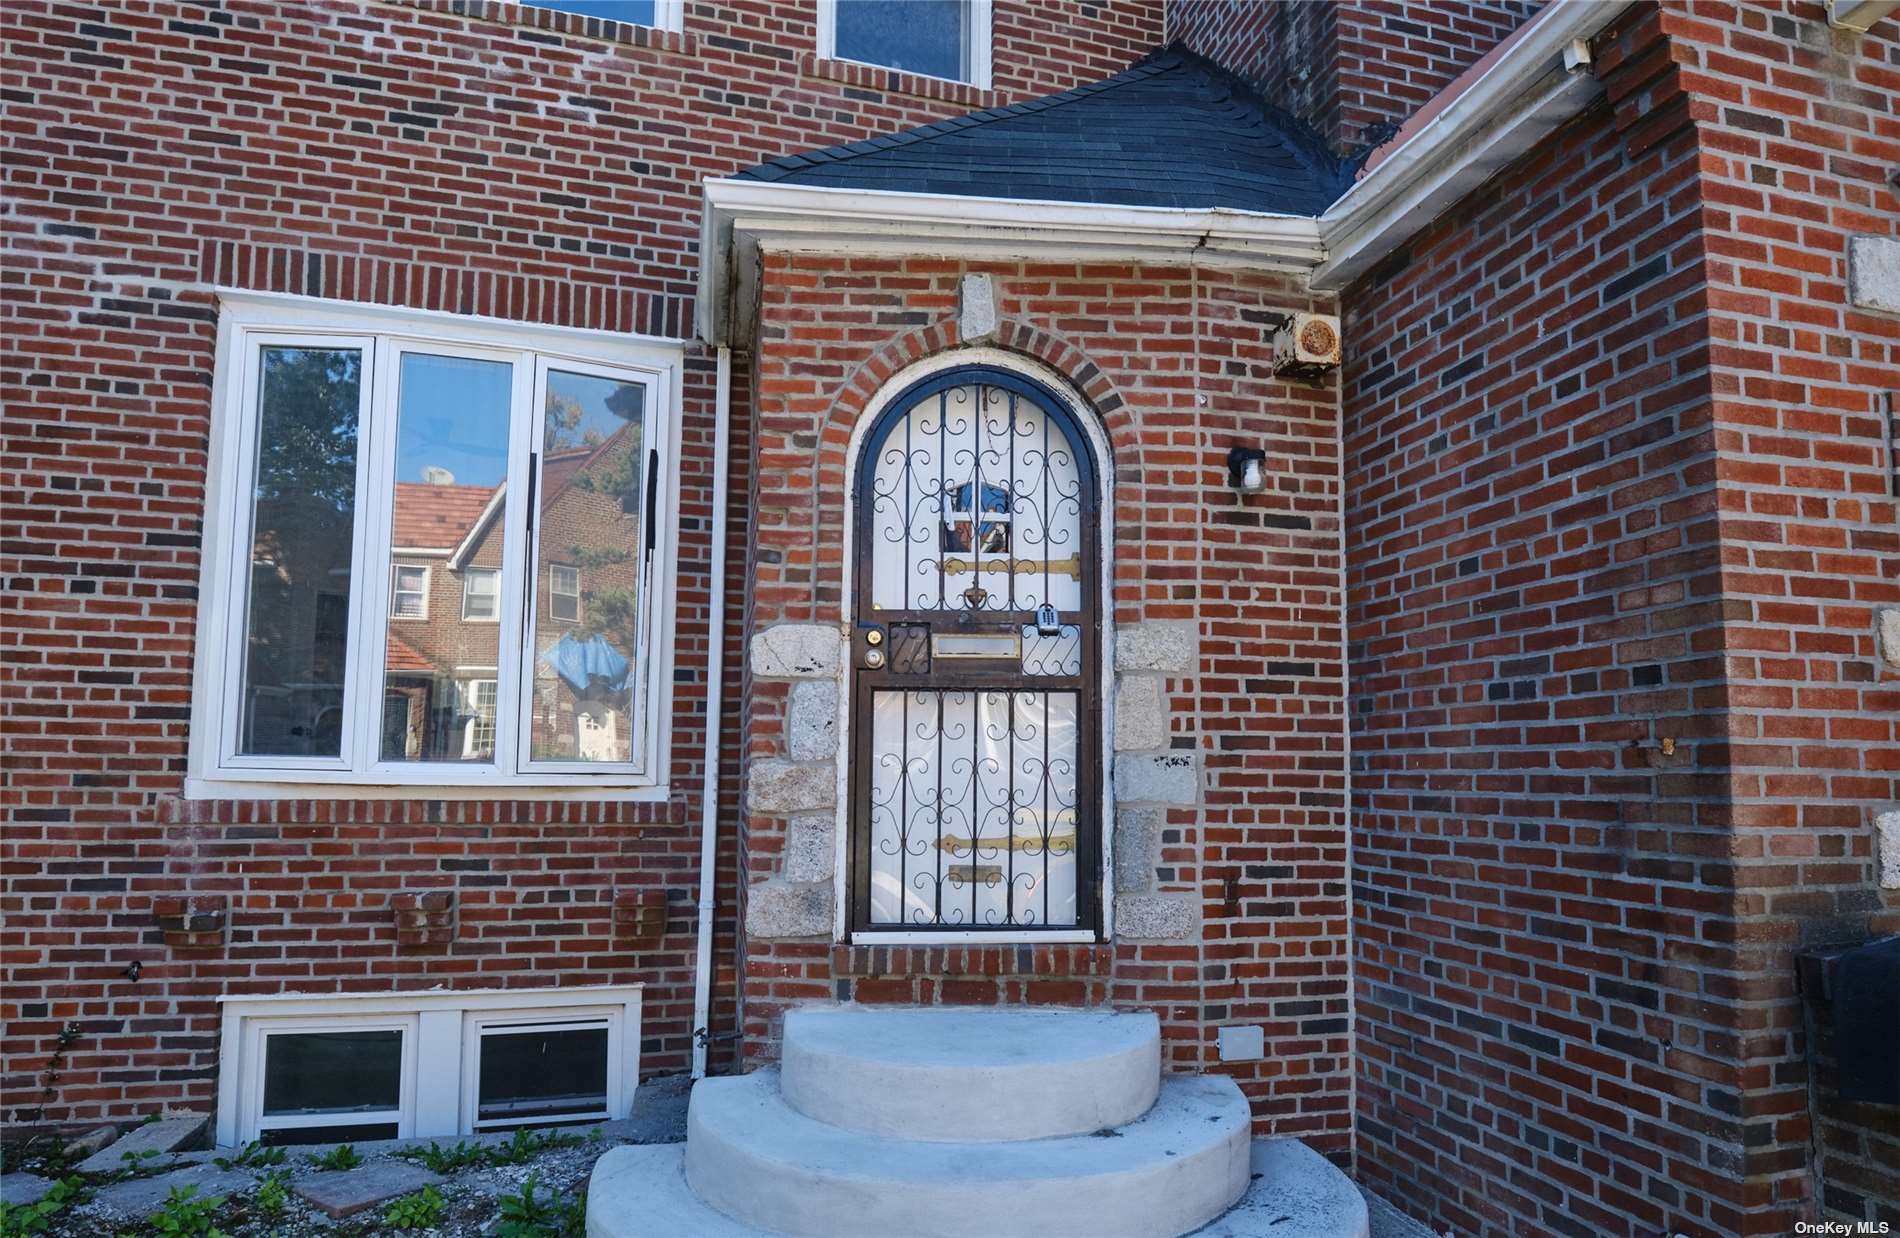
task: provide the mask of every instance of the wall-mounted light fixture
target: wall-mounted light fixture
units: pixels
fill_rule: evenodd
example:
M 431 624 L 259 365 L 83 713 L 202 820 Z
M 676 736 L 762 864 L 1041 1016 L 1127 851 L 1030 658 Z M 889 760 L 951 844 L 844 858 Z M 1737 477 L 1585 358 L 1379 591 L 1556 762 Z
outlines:
M 1267 486 L 1264 470 L 1265 453 L 1261 450 L 1236 446 L 1230 449 L 1227 460 L 1230 485 L 1237 491 L 1243 494 L 1261 493 Z

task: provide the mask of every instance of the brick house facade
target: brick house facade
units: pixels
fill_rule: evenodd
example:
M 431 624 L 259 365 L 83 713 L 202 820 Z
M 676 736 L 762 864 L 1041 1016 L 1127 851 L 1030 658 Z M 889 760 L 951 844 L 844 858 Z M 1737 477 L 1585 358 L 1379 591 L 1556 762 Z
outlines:
M 1894 445 L 1900 316 L 1849 294 L 1848 238 L 1895 238 L 1900 28 L 1836 29 L 1819 4 L 1605 5 L 1586 36 L 1592 94 L 1535 143 L 1383 231 L 1377 257 L 1334 279 L 1321 259 L 1004 236 L 951 236 L 959 221 L 809 238 L 760 197 L 719 220 L 704 187 L 774 160 L 837 148 L 969 113 L 1094 87 L 1172 42 L 1233 76 L 1235 108 L 1285 135 L 1329 201 L 1464 98 L 1577 2 L 1254 4 L 1230 0 L 994 0 L 987 83 L 944 80 L 822 56 L 815 3 L 685 3 L 676 30 L 599 21 L 509 3 L 181 1 L 125 10 L 46 2 L 0 6 L 7 58 L 5 609 L 10 808 L 4 847 L 6 1119 L 97 1120 L 220 1103 L 220 996 L 641 985 L 639 1072 L 771 1063 L 786 1009 L 823 1002 L 1120 1007 L 1160 1014 L 1168 1069 L 1234 1076 L 1262 1133 L 1299 1136 L 1419 1219 L 1462 1233 L 1769 1234 L 1807 1218 L 1900 1220 L 1900 1131 L 1891 1108 L 1843 1105 L 1812 1077 L 1797 953 L 1900 931 L 1900 874 L 1882 876 L 1874 821 L 1900 801 L 1895 664 L 1875 612 L 1898 604 Z M 671 651 L 658 795 L 403 790 L 227 797 L 190 793 L 206 513 L 214 498 L 221 296 L 270 293 L 677 342 L 673 583 L 660 608 Z M 851 931 L 854 681 L 868 666 L 851 574 L 864 428 L 898 389 L 962 364 L 1039 383 L 1089 425 L 1103 481 L 1100 872 L 1106 932 L 1085 940 L 883 939 Z M 386 670 L 458 665 L 465 586 L 430 542 L 427 622 L 390 624 Z M 632 530 L 569 534 L 605 496 L 546 483 L 535 614 L 552 623 L 550 569 L 567 543 L 638 541 Z M 1344 364 L 1314 379 L 1278 371 L 1274 329 L 1306 312 L 1338 316 Z M 448 939 L 402 937 L 396 900 L 449 892 Z M 175 946 L 155 912 L 182 896 L 222 930 Z M 710 949 L 694 957 L 705 822 L 714 827 Z M 632 936 L 616 905 L 663 891 L 665 930 Z M 1265 452 L 1260 489 L 1238 492 L 1228 469 L 1236 445 Z M 80 1029 L 53 1094 L 38 1082 L 63 1026 Z M 477 536 L 463 562 L 501 569 L 500 547 Z M 1227 1047 L 1233 1029 L 1261 1029 L 1258 1053 Z M 436 498 L 398 479 L 396 507 Z

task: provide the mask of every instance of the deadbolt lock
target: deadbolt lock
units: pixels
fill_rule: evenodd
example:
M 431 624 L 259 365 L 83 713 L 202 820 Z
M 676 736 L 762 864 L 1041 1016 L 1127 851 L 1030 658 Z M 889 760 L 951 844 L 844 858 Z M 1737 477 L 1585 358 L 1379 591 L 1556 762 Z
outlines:
M 884 637 L 882 630 L 877 628 L 870 628 L 865 635 L 865 640 L 868 645 L 874 647 L 881 645 L 883 641 Z

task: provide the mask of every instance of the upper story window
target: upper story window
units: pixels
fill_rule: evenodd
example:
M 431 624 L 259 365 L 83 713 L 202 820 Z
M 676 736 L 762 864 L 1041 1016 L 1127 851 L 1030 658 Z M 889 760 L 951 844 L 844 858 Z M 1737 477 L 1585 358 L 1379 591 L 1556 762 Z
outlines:
M 491 568 L 469 568 L 464 572 L 463 620 L 473 622 L 479 621 L 492 622 L 499 618 L 500 570 Z
M 332 783 L 473 788 L 582 786 L 632 792 L 662 784 L 676 475 L 671 426 L 681 348 L 670 342 L 289 297 L 228 293 L 221 318 L 202 632 L 191 741 L 195 793 L 241 794 L 234 784 Z
M 990 88 L 991 6 L 988 0 L 818 0 L 818 53 L 822 57 L 856 61 Z
M 575 565 L 551 564 L 549 568 L 550 604 L 550 617 L 566 622 L 578 622 L 581 615 L 580 571 Z
M 618 22 L 677 31 L 681 29 L 684 0 L 515 0 L 526 7 L 540 8 Z

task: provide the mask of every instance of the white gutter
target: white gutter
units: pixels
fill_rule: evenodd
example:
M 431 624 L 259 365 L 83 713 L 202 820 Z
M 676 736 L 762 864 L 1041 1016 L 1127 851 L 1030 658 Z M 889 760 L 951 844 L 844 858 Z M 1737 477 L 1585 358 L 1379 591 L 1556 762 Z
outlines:
M 1313 273 L 1310 286 L 1320 290 L 1339 290 L 1580 111 L 1602 89 L 1592 73 L 1587 42 L 1625 10 L 1623 0 L 1553 0 L 1495 51 L 1494 58 L 1454 97 L 1362 176 L 1319 220 L 1328 255 Z
M 1863 33 L 1900 7 L 1900 0 L 1827 0 L 1827 12 L 1830 25 Z
M 749 336 L 753 269 L 760 247 L 778 251 L 906 255 L 917 254 L 1036 258 L 1068 256 L 1092 260 L 1181 260 L 1304 271 L 1324 257 L 1315 218 L 1218 208 L 1190 210 L 1034 200 L 1001 200 L 937 194 L 828 188 L 738 179 L 706 180 L 697 325 L 701 339 L 728 345 Z
M 709 561 L 712 573 L 708 611 L 708 653 L 705 737 L 703 748 L 702 802 L 691 1067 L 692 1078 L 705 1077 L 711 1032 L 710 1016 L 720 777 L 719 767 L 722 725 L 725 580 L 727 541 L 727 486 L 729 463 L 731 366 L 730 349 L 721 345 L 717 350 L 713 476 L 712 542 Z

